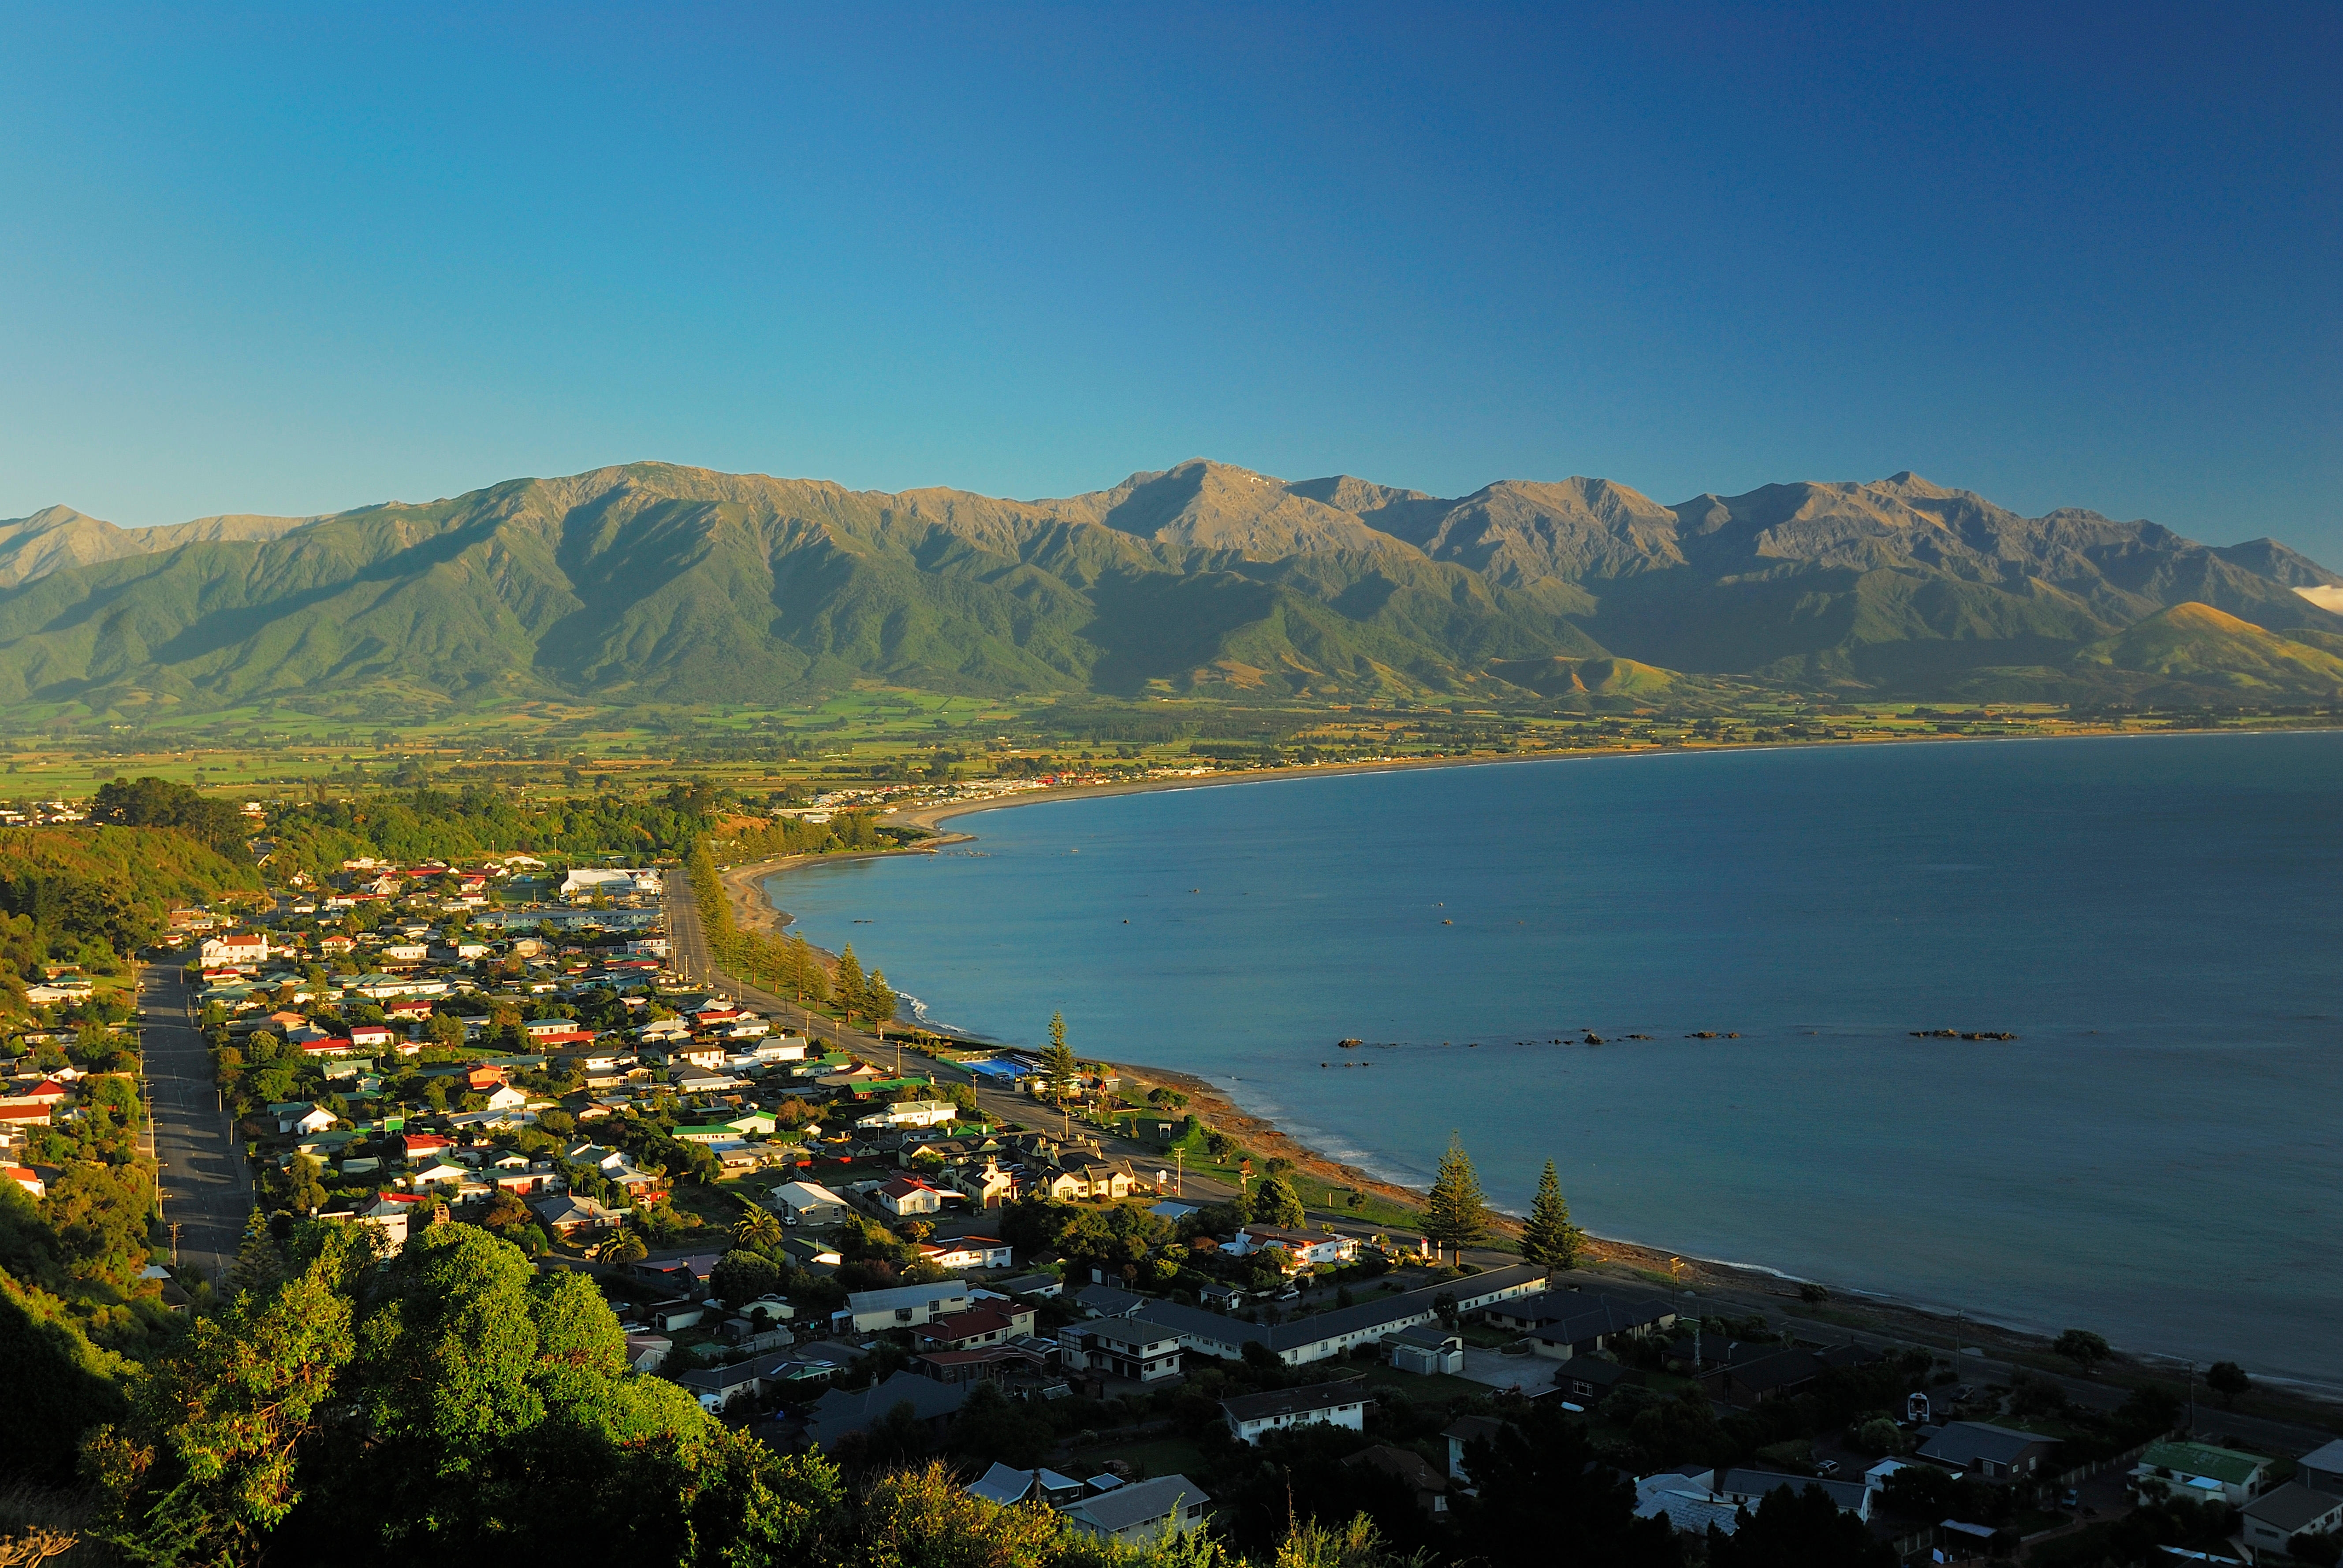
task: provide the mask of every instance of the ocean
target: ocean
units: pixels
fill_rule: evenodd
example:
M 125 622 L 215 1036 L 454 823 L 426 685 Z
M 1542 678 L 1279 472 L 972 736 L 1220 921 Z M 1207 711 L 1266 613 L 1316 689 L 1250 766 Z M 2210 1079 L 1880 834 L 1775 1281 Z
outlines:
M 1275 780 L 1029 805 L 955 819 L 977 840 L 932 856 L 820 864 L 772 879 L 771 896 L 821 946 L 852 944 L 940 1024 L 1030 1045 L 1060 1009 L 1079 1050 L 1192 1071 L 1336 1158 L 1421 1187 L 1453 1130 L 1499 1205 L 1520 1211 L 1551 1156 L 1578 1221 L 1594 1232 L 2045 1331 L 2088 1327 L 2128 1350 L 2238 1362 L 2255 1372 L 2343 1385 L 2335 1325 L 2343 1293 L 2343 732 L 2297 732 L 1644 754 Z M 1936 1029 L 2015 1033 L 2010 1042 L 1915 1038 Z

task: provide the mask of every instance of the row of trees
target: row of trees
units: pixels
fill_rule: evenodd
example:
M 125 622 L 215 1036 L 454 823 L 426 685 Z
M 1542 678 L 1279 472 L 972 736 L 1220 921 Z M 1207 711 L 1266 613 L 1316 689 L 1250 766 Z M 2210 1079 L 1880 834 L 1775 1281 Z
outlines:
M 900 1000 L 879 969 L 865 972 L 850 943 L 840 952 L 833 971 L 817 950 L 800 935 L 774 936 L 738 929 L 711 848 L 704 839 L 694 847 L 687 865 L 703 929 L 717 962 L 742 978 L 791 996 L 801 1007 L 820 1008 L 835 1004 L 849 1024 L 862 1020 L 881 1037 L 897 1012 Z
M 1423 1211 L 1423 1234 L 1437 1244 L 1460 1250 L 1485 1238 L 1493 1227 L 1493 1215 L 1481 1189 L 1473 1163 L 1454 1133 L 1439 1166 Z M 1554 1269 L 1572 1269 L 1586 1245 L 1584 1232 L 1572 1222 L 1553 1159 L 1546 1161 L 1522 1232 L 1521 1251 L 1525 1260 Z

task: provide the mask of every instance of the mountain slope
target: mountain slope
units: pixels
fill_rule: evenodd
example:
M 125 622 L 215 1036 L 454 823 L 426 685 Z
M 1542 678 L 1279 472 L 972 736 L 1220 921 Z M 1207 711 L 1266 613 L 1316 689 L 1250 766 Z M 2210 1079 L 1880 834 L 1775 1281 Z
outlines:
M 2278 636 L 2205 604 L 2184 603 L 2142 620 L 2117 635 L 2088 645 L 2075 653 L 2073 663 L 2086 670 L 2097 668 L 2157 677 L 2191 685 L 2222 688 L 2241 693 L 2343 697 L 2343 657 L 2315 646 Z
M 1197 458 L 1077 497 L 1020 502 L 941 487 L 895 494 L 647 462 L 306 519 L 218 518 L 164 529 L 122 530 L 60 507 L 0 526 L 0 703 L 171 701 L 205 707 L 275 695 L 359 699 L 387 709 L 566 693 L 608 701 L 779 701 L 863 680 L 973 693 L 1204 691 L 1327 698 L 1455 693 L 1655 696 L 1681 671 L 1902 693 L 1953 689 L 1984 676 L 2011 690 L 2164 679 L 2122 636 L 2184 603 L 2210 607 L 2254 635 L 2165 619 L 2206 678 L 2227 659 L 2246 690 L 2307 678 L 2267 643 L 2323 657 L 2321 639 L 2342 635 L 2343 578 L 2269 539 L 2213 549 L 2151 524 L 2066 509 L 2032 519 L 1906 472 L 1876 482 L 1783 484 L 1667 507 L 1603 478 L 1501 482 L 1454 500 L 1339 476 L 1292 483 Z

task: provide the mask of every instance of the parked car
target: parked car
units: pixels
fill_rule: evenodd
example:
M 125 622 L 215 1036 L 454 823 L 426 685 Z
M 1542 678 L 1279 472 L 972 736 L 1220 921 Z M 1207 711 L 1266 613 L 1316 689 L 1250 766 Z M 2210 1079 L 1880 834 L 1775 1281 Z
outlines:
M 1825 1459 L 1816 1462 L 1815 1468 L 1818 1476 L 1828 1477 L 1835 1475 L 1841 1468 L 1837 1460 Z

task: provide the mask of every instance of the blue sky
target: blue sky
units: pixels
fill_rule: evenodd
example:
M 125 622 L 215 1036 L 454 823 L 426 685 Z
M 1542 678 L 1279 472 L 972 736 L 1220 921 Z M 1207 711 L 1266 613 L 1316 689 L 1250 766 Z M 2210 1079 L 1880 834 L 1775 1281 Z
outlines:
M 1781 479 L 1873 477 L 1907 467 L 2034 513 L 2064 504 L 2154 518 L 2215 543 L 2271 533 L 2343 568 L 2343 15 L 2331 6 L 1595 7 L 11 7 L 0 18 L 11 105 L 0 126 L 0 517 L 60 501 L 131 525 L 234 510 L 309 513 L 647 457 L 898 488 L 943 483 L 1018 497 L 1070 493 L 1202 454 L 1295 478 L 1336 471 L 1455 495 L 1496 478 L 1605 475 L 1670 502 Z

